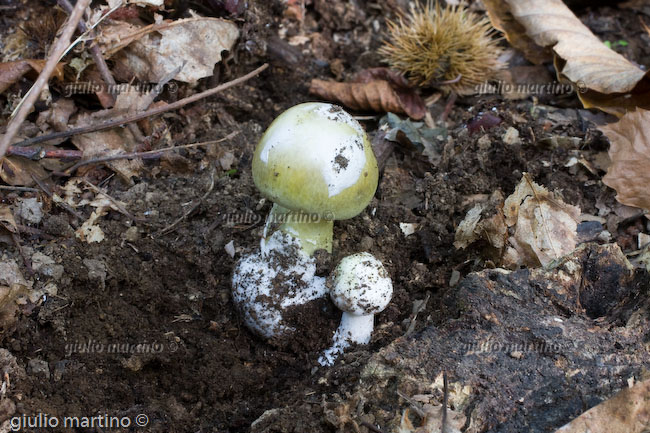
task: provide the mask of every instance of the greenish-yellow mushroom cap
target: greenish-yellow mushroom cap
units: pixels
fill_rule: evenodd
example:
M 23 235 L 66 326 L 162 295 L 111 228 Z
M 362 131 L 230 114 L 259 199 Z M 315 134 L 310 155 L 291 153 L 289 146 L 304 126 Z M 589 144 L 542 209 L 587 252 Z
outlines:
M 275 119 L 264 134 L 256 149 L 253 162 L 253 176 L 255 184 L 264 195 L 277 204 L 291 210 L 317 214 L 328 221 L 351 218 L 359 214 L 368 204 L 376 191 L 378 179 L 377 163 L 366 134 L 359 123 L 338 106 L 325 103 L 305 103 L 290 108 Z

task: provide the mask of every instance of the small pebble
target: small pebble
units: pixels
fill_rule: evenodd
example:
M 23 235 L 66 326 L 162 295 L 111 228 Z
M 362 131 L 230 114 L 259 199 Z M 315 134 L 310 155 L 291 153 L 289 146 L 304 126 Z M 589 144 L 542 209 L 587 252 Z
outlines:
M 506 131 L 502 137 L 503 142 L 508 145 L 513 145 L 520 144 L 521 142 L 519 135 L 519 131 L 513 127 L 509 127 Z
M 231 239 L 231 241 L 227 243 L 224 247 L 225 250 L 228 255 L 232 258 L 234 258 L 235 254 L 234 240 L 233 242 Z

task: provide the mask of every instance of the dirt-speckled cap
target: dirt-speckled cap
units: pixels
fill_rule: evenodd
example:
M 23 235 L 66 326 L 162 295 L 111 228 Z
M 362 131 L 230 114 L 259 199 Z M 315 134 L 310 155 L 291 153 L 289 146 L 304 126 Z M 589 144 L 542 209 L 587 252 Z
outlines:
M 270 125 L 257 146 L 253 161 L 253 178 L 258 189 L 272 201 L 288 209 L 320 214 L 322 218 L 331 220 L 352 218 L 361 212 L 368 204 L 376 192 L 378 177 L 377 163 L 366 134 L 360 124 L 341 108 L 331 104 L 314 102 L 297 105 L 284 112 Z

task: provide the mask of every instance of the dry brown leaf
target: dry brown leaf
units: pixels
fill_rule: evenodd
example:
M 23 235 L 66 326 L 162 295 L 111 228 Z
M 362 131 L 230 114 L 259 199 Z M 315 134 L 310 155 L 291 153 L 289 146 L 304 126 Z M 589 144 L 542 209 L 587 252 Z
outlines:
M 125 128 L 121 129 L 113 129 L 74 136 L 71 140 L 76 147 L 83 151 L 84 159 L 91 159 L 97 157 L 115 155 L 128 152 L 124 147 L 125 143 L 132 143 L 136 140 L 128 129 Z M 121 160 L 111 161 L 106 163 L 110 168 L 116 172 L 128 183 L 132 182 L 131 178 L 138 175 L 143 165 L 141 159 L 135 159 L 131 160 Z
M 508 240 L 519 256 L 519 263 L 530 267 L 540 265 L 545 266 L 557 259 L 572 252 L 576 246 L 577 232 L 577 224 L 580 213 L 580 208 L 565 203 L 552 195 L 549 191 L 532 181 L 525 172 L 523 177 L 513 194 L 506 199 L 504 205 L 504 212 L 506 224 L 510 227 L 515 227 L 515 233 Z
M 621 391 L 613 397 L 588 410 L 571 422 L 560 428 L 554 433 L 581 433 L 585 432 L 596 433 L 640 433 L 647 432 L 650 428 L 650 380 L 645 380 Z
M 526 33 L 526 28 L 513 17 L 505 0 L 483 0 L 487 9 L 487 13 L 494 27 L 505 34 L 507 40 L 512 46 L 523 53 L 527 59 L 536 65 L 539 65 L 552 60 L 552 53 L 550 49 L 538 46 Z
M 477 204 L 468 211 L 465 217 L 458 226 L 455 233 L 454 247 L 458 249 L 464 249 L 481 238 L 481 231 L 477 229 L 479 222 L 481 219 L 481 214 L 484 208 L 484 204 L 481 203 Z
M 503 211 L 504 200 L 501 192 L 497 189 L 489 198 L 487 202 L 478 203 L 469 211 L 464 219 L 459 225 L 456 231 L 454 245 L 457 249 L 462 249 L 479 240 L 484 240 L 498 251 L 502 251 L 505 246 L 508 236 L 506 224 Z M 485 214 L 489 212 L 493 213 L 492 217 L 487 218 Z
M 456 232 L 454 246 L 458 248 L 465 248 L 473 242 L 483 239 L 499 253 L 497 259 L 501 265 L 508 268 L 544 266 L 574 250 L 577 242 L 577 224 L 581 209 L 565 203 L 552 195 L 548 190 L 532 181 L 528 175 L 525 174 L 513 193 L 504 201 L 498 190 L 492 195 L 489 202 L 475 205 L 460 224 Z M 487 219 L 481 214 L 488 210 L 493 210 L 493 215 Z M 490 256 L 493 251 L 486 251 Z
M 4 92 L 8 88 L 19 80 L 24 74 L 28 72 L 31 68 L 26 61 L 16 61 L 10 62 L 0 63 L 0 94 Z
M 650 149 L 650 111 L 639 109 L 637 111 L 628 113 L 615 123 L 598 127 L 610 140 L 609 154 L 611 162 L 606 175 L 603 179 L 604 183 L 617 191 L 616 200 L 623 204 L 640 208 L 650 210 Z
M 231 50 L 239 36 L 238 27 L 230 21 L 216 18 L 200 17 L 169 22 L 157 23 L 141 28 L 124 22 L 117 22 L 103 26 L 99 40 L 107 57 L 121 51 L 113 60 L 122 63 L 141 80 L 157 83 L 167 76 L 179 66 L 184 66 L 174 79 L 185 82 L 193 83 L 202 78 L 211 76 L 215 64 L 220 61 L 222 51 Z
M 67 129 L 69 120 L 71 115 L 76 112 L 77 108 L 73 100 L 64 98 L 61 98 L 52 104 L 48 109 L 41 112 L 39 114 L 36 124 L 43 132 L 50 126 L 56 131 L 63 131 Z M 60 142 L 64 141 L 63 138 Z
M 403 101 L 387 80 L 375 80 L 363 83 L 344 83 L 317 79 L 313 79 L 310 85 L 309 93 L 326 100 L 339 102 L 349 108 L 356 110 L 371 110 L 377 112 L 389 112 L 407 115 L 416 120 L 422 119 L 425 114 L 424 104 L 420 98 L 421 105 L 414 101 Z
M 83 152 L 84 159 L 89 159 L 136 151 L 136 139 L 128 128 L 114 128 L 109 130 L 77 135 L 71 138 L 72 143 Z M 120 93 L 117 97 L 114 108 L 95 112 L 89 115 L 85 113 L 77 117 L 74 126 L 79 127 L 90 125 L 106 119 L 119 117 L 123 115 L 145 109 L 150 100 L 144 94 L 134 91 Z M 106 163 L 110 168 L 118 173 L 127 183 L 131 183 L 131 178 L 138 175 L 143 165 L 141 159 L 125 160 L 110 161 Z
M 0 226 L 10 232 L 15 234 L 19 233 L 13 214 L 9 205 L 0 205 Z
M 40 164 L 34 161 L 17 156 L 10 156 L 0 159 L 0 178 L 7 184 L 15 186 L 31 186 L 35 183 L 32 175 L 40 179 L 45 179 L 48 175 Z
M 638 107 L 650 108 L 650 75 L 614 51 L 605 46 L 571 11 L 561 0 L 504 0 L 486 2 L 493 24 L 498 25 L 510 15 L 526 30 L 526 35 L 540 47 L 551 47 L 556 56 L 554 63 L 559 76 L 570 81 L 580 90 L 579 97 L 586 108 L 596 108 L 620 116 L 628 109 Z M 508 37 L 515 39 L 520 38 L 520 34 L 514 33 Z M 507 33 L 510 29 L 506 26 L 502 26 Z
M 27 73 L 32 70 L 40 73 L 45 64 L 46 60 L 21 60 L 17 61 L 0 63 L 0 94 L 23 77 Z M 59 63 L 56 68 L 52 76 L 60 80 L 63 80 L 63 63 Z

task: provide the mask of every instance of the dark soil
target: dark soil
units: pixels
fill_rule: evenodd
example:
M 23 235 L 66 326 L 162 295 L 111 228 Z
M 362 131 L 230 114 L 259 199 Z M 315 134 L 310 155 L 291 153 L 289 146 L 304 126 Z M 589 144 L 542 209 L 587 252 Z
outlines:
M 349 351 L 332 369 L 322 369 L 315 360 L 328 345 L 341 314 L 327 300 L 297 320 L 304 324 L 299 337 L 288 344 L 272 344 L 255 337 L 244 327 L 230 298 L 230 276 L 237 257 L 258 246 L 264 218 L 272 205 L 255 190 L 250 171 L 254 147 L 271 120 L 289 106 L 312 99 L 307 92 L 310 79 L 343 76 L 380 63 L 375 51 L 382 38 L 372 27 L 394 13 L 395 1 L 379 3 L 314 0 L 308 8 L 302 31 L 316 34 L 307 45 L 297 48 L 285 41 L 300 31 L 297 22 L 282 16 L 282 2 L 250 1 L 246 12 L 236 17 L 243 35 L 231 58 L 217 68 L 214 83 L 235 78 L 268 61 L 272 65 L 261 76 L 169 117 L 175 144 L 217 139 L 237 130 L 239 135 L 206 151 L 198 148 L 184 151 L 182 164 L 149 162 L 132 185 L 126 185 L 104 168 L 93 168 L 83 175 L 95 181 L 105 181 L 106 192 L 124 203 L 137 222 L 114 210 L 99 221 L 107 239 L 90 245 L 75 238 L 73 231 L 82 222 L 54 204 L 38 228 L 51 236 L 22 235 L 23 246 L 44 253 L 64 267 L 57 293 L 34 308 L 24 308 L 14 330 L 3 335 L 2 344 L 26 372 L 10 378 L 16 415 L 45 413 L 51 416 L 148 416 L 147 426 L 133 431 L 168 432 L 245 432 L 268 409 L 296 406 L 301 408 L 268 431 L 336 431 L 327 416 L 331 404 L 353 392 L 369 356 L 406 334 L 416 301 L 430 296 L 426 309 L 419 313 L 415 332 L 454 317 L 442 304 L 453 270 L 463 275 L 489 267 L 477 249 L 456 250 L 453 245 L 455 229 L 473 202 L 498 190 L 508 197 L 524 173 L 589 214 L 598 214 L 597 202 L 616 209 L 613 191 L 601 184 L 602 170 L 592 174 L 580 165 L 564 166 L 577 153 L 591 159 L 608 148 L 592 120 L 596 116 L 580 108 L 574 95 L 507 100 L 497 96 L 463 97 L 454 104 L 447 123 L 450 137 L 438 166 L 432 165 L 416 151 L 395 147 L 383 168 L 376 197 L 360 216 L 334 224 L 334 253 L 320 262 L 319 272 L 325 276 L 344 255 L 366 250 L 382 260 L 394 282 L 394 297 L 387 309 L 377 316 L 372 344 Z M 624 54 L 640 64 L 650 64 L 649 41 L 632 10 L 603 7 L 578 11 L 582 19 L 602 39 L 629 41 Z M 614 226 L 613 239 L 625 250 L 633 249 L 636 232 L 649 232 L 646 219 L 639 217 Z M 489 112 L 501 119 L 500 125 L 472 133 L 466 125 L 481 112 Z M 0 32 L 6 32 L 30 14 L 15 10 L 1 19 Z M 510 126 L 520 131 L 520 143 L 506 144 L 502 138 Z M 3 245 L 2 258 L 22 261 L 14 245 Z M 444 97 L 430 108 L 435 120 L 443 112 L 446 101 Z M 229 152 L 236 156 L 232 168 L 223 167 L 218 160 Z M 399 223 L 417 223 L 416 233 L 405 237 Z M 370 135 L 376 134 L 378 118 L 362 121 Z M 13 203 L 20 194 L 2 192 L 2 203 Z M 198 206 L 173 227 L 161 234 L 199 200 Z M 557 427 L 570 420 L 578 412 L 561 414 Z M 233 241 L 236 253 L 233 259 L 223 247 Z M 47 369 L 35 367 L 33 360 L 46 361 Z M 114 431 L 79 427 L 77 431 Z M 200 86 L 210 87 L 215 84 L 207 79 Z

